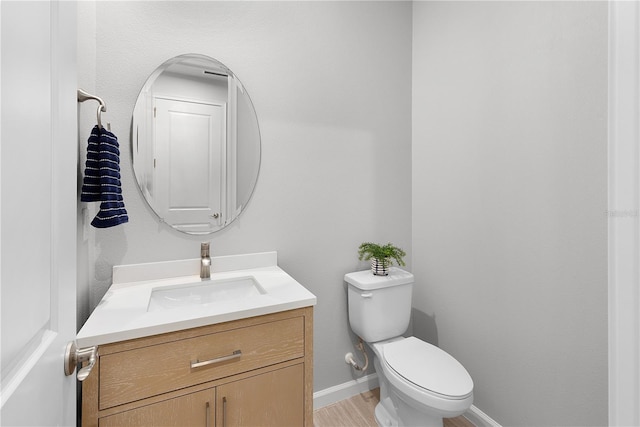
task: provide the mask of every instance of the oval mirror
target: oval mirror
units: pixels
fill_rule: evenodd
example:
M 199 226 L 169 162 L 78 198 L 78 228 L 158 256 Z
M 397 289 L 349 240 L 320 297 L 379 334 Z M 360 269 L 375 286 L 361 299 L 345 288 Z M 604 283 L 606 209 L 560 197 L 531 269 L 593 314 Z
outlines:
M 161 220 L 177 230 L 191 234 L 207 234 L 220 230 L 237 218 L 246 206 L 254 190 L 260 166 L 260 136 L 257 118 L 252 102 L 242 84 L 227 67 L 215 59 L 200 54 L 188 54 L 175 57 L 162 64 L 150 75 L 139 94 L 133 112 L 131 135 L 133 169 L 139 187 L 146 201 Z

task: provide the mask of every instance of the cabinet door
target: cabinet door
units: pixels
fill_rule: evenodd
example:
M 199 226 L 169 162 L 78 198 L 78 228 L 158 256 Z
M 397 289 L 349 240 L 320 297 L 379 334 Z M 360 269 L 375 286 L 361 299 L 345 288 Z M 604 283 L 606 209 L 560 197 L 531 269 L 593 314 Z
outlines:
M 166 426 L 178 427 L 191 426 L 214 427 L 215 407 L 215 388 L 202 391 L 138 408 L 99 419 L 99 427 L 132 427 L 137 426 L 141 427 Z
M 299 427 L 304 425 L 304 374 L 303 363 L 224 385 L 217 388 L 217 427 L 247 427 L 251 426 L 272 427 Z

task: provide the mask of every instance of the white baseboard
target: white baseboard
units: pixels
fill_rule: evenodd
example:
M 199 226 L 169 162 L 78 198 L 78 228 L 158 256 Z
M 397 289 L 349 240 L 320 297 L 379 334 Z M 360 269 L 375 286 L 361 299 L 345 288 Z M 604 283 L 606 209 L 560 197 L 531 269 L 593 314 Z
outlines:
M 367 391 L 374 389 L 378 387 L 378 379 L 377 374 L 374 373 L 363 377 L 359 379 L 351 381 L 318 391 L 313 394 L 314 410 L 316 410 Z
M 475 406 L 473 404 L 469 409 L 463 416 L 473 424 L 477 427 L 501 427 L 501 425 L 495 421 Z
M 313 402 L 314 410 L 324 407 L 349 398 L 358 394 L 363 393 L 376 388 L 379 386 L 377 374 L 374 373 L 363 377 L 359 379 L 340 384 L 314 393 L 313 398 Z M 502 427 L 502 426 L 476 407 L 473 405 L 462 415 L 468 420 L 477 427 Z

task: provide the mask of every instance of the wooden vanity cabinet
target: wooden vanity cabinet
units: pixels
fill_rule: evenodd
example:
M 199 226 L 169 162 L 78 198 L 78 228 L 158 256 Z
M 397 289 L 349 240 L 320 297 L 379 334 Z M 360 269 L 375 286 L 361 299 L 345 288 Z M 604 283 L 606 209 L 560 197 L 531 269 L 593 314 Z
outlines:
M 258 426 L 263 427 L 312 426 L 313 363 L 312 354 L 313 330 L 313 307 L 293 310 L 99 346 L 97 364 L 83 384 L 82 397 L 82 427 L 137 426 L 195 426 L 218 427 Z

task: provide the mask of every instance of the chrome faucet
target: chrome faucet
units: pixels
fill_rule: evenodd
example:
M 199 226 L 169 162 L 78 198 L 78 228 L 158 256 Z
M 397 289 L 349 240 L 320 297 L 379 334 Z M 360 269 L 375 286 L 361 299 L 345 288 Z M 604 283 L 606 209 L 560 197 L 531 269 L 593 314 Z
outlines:
M 200 275 L 201 279 L 210 279 L 211 268 L 210 247 L 210 243 L 201 243 L 201 262 Z

